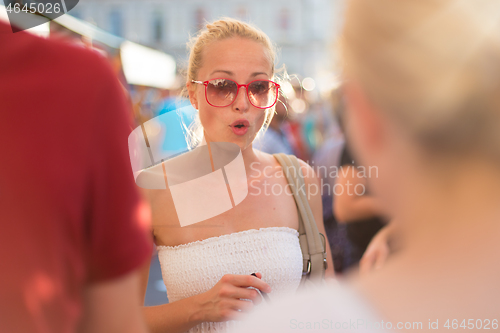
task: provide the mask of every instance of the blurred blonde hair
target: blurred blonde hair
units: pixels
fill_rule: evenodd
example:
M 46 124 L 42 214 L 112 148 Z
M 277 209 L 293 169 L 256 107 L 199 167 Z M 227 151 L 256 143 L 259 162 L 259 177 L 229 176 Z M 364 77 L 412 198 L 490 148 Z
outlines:
M 272 72 L 271 79 L 274 79 L 275 71 L 276 50 L 273 44 L 267 35 L 259 29 L 247 23 L 231 18 L 223 18 L 212 23 L 208 23 L 195 37 L 191 38 L 188 44 L 189 52 L 189 58 L 187 72 L 187 83 L 197 79 L 198 73 L 203 64 L 203 52 L 206 47 L 214 42 L 235 37 L 245 38 L 254 41 L 263 45 L 270 63 Z M 198 116 L 191 126 L 188 135 L 189 146 L 193 147 L 197 146 L 201 141 L 203 137 L 203 128 Z M 274 113 L 275 107 L 266 110 L 266 116 L 264 124 L 259 133 L 264 132 L 268 127 Z M 196 89 L 196 85 L 191 85 L 192 89 Z
M 431 152 L 462 154 L 466 152 L 479 152 L 486 156 L 500 160 L 500 35 L 499 30 L 500 4 L 499 0 L 350 0 L 346 12 L 346 20 L 340 44 L 345 77 L 359 84 L 373 104 L 396 120 Z

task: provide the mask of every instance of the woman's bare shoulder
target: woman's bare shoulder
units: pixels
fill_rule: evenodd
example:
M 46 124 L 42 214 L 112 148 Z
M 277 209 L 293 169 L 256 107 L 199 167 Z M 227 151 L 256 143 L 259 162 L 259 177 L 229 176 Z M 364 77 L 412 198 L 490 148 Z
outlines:
M 302 173 L 303 174 L 306 185 L 311 184 L 315 184 L 319 182 L 318 176 L 317 175 L 313 167 L 306 162 L 301 159 L 298 158 L 298 159 Z

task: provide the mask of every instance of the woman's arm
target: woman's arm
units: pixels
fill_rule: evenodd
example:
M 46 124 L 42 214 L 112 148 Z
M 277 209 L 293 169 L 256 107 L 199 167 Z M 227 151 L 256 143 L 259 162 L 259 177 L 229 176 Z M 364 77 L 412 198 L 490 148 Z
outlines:
M 325 236 L 326 245 L 327 261 L 328 266 L 325 272 L 325 278 L 334 278 L 335 276 L 333 262 L 328 239 L 326 233 L 324 225 L 323 216 L 322 202 L 321 195 L 322 188 L 321 188 L 319 179 L 312 168 L 305 162 L 299 159 L 299 160 L 304 177 L 308 199 L 313 215 L 319 231 L 321 233 Z
M 204 322 L 218 322 L 239 319 L 261 301 L 261 297 L 257 291 L 247 287 L 253 287 L 268 293 L 271 292 L 270 286 L 260 279 L 262 274 L 257 273 L 258 278 L 248 275 L 225 275 L 221 279 L 214 287 L 207 292 L 171 303 L 155 306 L 143 306 L 143 314 L 148 327 L 149 331 L 153 333 L 167 332 L 171 333 L 184 332 L 198 324 Z M 141 300 L 144 302 L 149 272 L 149 264 L 141 271 Z M 241 300 L 242 299 L 250 299 L 252 302 Z
M 148 282 L 151 261 L 150 261 L 141 269 L 140 276 L 140 300 L 142 308 L 142 312 L 149 332 L 153 333 L 158 332 L 184 332 L 201 322 L 196 316 L 198 309 L 193 303 L 193 298 L 181 300 L 176 302 L 155 306 L 142 306 L 144 305 Z
M 333 211 L 337 221 L 340 223 L 349 223 L 349 222 L 373 217 L 382 215 L 374 197 L 369 195 L 358 195 L 364 193 L 363 188 L 366 192 L 366 179 L 358 176 L 354 166 L 349 165 L 347 166 L 342 166 L 342 170 L 339 174 L 336 183 L 336 192 L 341 193 L 334 196 L 333 203 Z

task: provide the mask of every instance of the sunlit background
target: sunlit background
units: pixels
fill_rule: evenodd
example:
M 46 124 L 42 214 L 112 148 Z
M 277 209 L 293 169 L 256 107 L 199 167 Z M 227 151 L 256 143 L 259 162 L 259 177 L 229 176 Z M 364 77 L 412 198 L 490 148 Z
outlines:
M 341 0 L 278 0 L 268 1 L 212 0 L 208 1 L 190 0 L 177 1 L 173 0 L 154 1 L 104 0 L 80 0 L 77 6 L 65 15 L 50 23 L 50 35 L 70 37 L 76 42 L 89 46 L 108 56 L 115 64 L 119 54 L 128 84 L 165 89 L 178 89 L 184 82 L 181 74 L 187 63 L 186 43 L 205 23 L 225 16 L 239 19 L 252 23 L 264 31 L 278 47 L 279 53 L 277 68 L 285 63 L 288 74 L 296 75 L 296 81 L 290 81 L 297 88 L 302 81 L 304 95 L 294 96 L 291 87 L 286 87 L 289 95 L 291 110 L 300 113 L 306 112 L 307 106 L 328 98 L 330 92 L 338 86 L 334 49 L 335 37 L 339 31 L 342 6 Z M 48 24 L 29 30 L 49 33 Z M 157 93 L 147 92 L 147 104 L 153 103 Z M 151 117 L 151 104 L 147 106 L 140 116 Z M 304 101 L 295 101 L 296 97 Z
M 325 151 L 340 151 L 344 141 L 338 129 L 335 113 L 339 106 L 337 90 L 340 84 L 335 50 L 336 38 L 340 30 L 343 6 L 341 0 L 172 0 L 139 1 L 123 0 L 82 0 L 67 14 L 27 31 L 46 38 L 60 39 L 94 51 L 107 58 L 129 95 L 133 111 L 133 117 L 137 125 L 159 115 L 190 104 L 187 100 L 180 98 L 181 91 L 186 82 L 184 74 L 187 64 L 187 42 L 208 22 L 224 17 L 236 18 L 253 24 L 265 32 L 277 46 L 278 52 L 277 68 L 285 67 L 290 79 L 281 85 L 287 106 L 286 122 L 283 126 L 283 130 L 293 145 L 294 154 L 306 161 L 320 163 L 321 148 Z M 157 258 L 152 263 L 146 305 L 159 304 L 167 300 Z M 0 0 L 0 20 L 8 20 L 5 8 Z M 327 197 L 324 201 L 331 208 L 331 198 Z M 335 239 L 330 239 L 330 243 L 340 243 Z M 332 248 L 334 256 L 336 249 Z

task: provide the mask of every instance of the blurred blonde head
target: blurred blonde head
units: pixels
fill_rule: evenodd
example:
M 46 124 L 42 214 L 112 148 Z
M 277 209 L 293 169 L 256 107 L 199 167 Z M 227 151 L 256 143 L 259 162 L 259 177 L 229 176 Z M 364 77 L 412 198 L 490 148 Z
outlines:
M 346 80 L 356 81 L 373 105 L 394 119 L 428 151 L 457 156 L 472 152 L 500 161 L 500 35 L 499 31 L 500 3 L 496 0 L 350 0 L 346 14 L 346 22 L 341 40 L 342 57 Z

